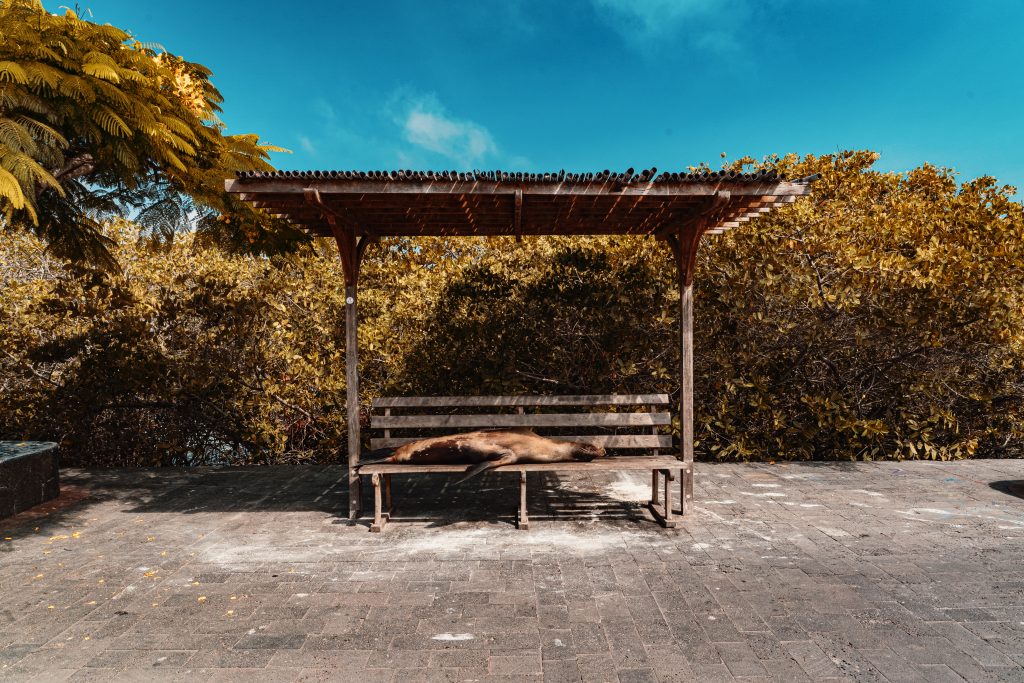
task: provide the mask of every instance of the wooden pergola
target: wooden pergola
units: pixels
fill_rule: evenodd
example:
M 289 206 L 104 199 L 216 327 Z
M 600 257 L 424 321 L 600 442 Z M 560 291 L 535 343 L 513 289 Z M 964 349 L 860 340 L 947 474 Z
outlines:
M 334 237 L 339 249 L 346 285 L 346 371 L 347 387 L 349 514 L 352 519 L 362 514 L 359 470 L 360 436 L 358 380 L 357 289 L 361 258 L 368 245 L 385 236 L 647 235 L 665 241 L 675 257 L 680 289 L 680 415 L 684 514 L 693 500 L 693 283 L 696 254 L 702 238 L 732 229 L 810 193 L 813 177 L 786 181 L 773 172 L 657 173 L 654 168 L 635 174 L 632 169 L 622 173 L 554 173 L 374 171 L 289 171 L 244 173 L 225 182 L 226 190 L 316 236 Z

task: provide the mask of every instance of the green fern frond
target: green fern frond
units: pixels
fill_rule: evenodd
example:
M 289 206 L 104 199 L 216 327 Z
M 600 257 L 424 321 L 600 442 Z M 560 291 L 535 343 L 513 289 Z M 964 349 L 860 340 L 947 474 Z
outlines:
M 31 156 L 0 145 L 0 165 L 17 179 L 27 202 L 37 194 L 35 186 L 49 187 L 59 194 L 63 193 L 63 189 L 53 176 Z
M 118 137 L 130 137 L 132 134 L 131 128 L 114 112 L 104 105 L 100 104 L 95 108 L 93 117 L 95 121 L 105 132 Z
M 30 53 L 30 54 L 37 59 L 42 59 L 54 62 L 61 62 L 64 57 L 45 45 L 34 45 Z
M 43 88 L 51 92 L 55 91 L 62 77 L 62 75 L 60 71 L 46 64 L 38 62 L 28 62 L 22 65 L 29 84 L 36 88 Z
M 150 80 L 149 76 L 134 68 L 118 67 L 118 73 L 121 79 L 139 84 L 148 84 Z
M 0 118 L 0 144 L 12 150 L 31 155 L 38 154 L 38 146 L 27 128 L 18 122 L 8 118 Z
M 169 131 L 165 132 L 165 137 L 171 144 L 175 150 L 190 155 L 194 155 L 196 152 L 195 148 L 184 139 L 172 132 Z
M 99 80 L 94 81 L 92 85 L 98 98 L 106 103 L 106 104 L 119 110 L 129 110 L 132 99 L 120 88 L 116 85 L 107 81 Z
M 138 158 L 131 150 L 127 144 L 118 139 L 112 147 L 114 155 L 124 168 L 130 173 L 134 174 L 139 170 L 140 166 Z
M 82 59 L 83 63 L 102 64 L 116 69 L 118 66 L 116 62 L 108 55 L 102 52 L 94 51 L 89 51 L 83 55 Z
M 192 128 L 176 117 L 164 114 L 158 115 L 158 120 L 171 131 L 181 137 L 187 139 L 191 142 L 195 142 L 196 138 Z
M 82 73 L 114 83 L 120 83 L 120 78 L 118 71 L 115 67 L 106 64 L 94 63 L 86 63 L 82 65 Z
M 41 98 L 18 87 L 7 85 L 0 85 L 0 110 L 12 111 L 15 110 L 25 110 L 37 114 L 42 114 L 47 113 L 50 109 L 47 105 Z
M 15 63 L 10 61 L 0 61 L 0 82 L 6 82 L 24 84 L 28 81 L 27 75 L 22 67 Z
M 183 173 L 187 172 L 187 169 L 183 162 L 172 152 L 167 152 L 165 156 L 165 160 L 170 166 Z
M 46 144 L 55 146 L 63 149 L 67 147 L 69 143 L 56 129 L 38 120 L 22 114 L 14 114 L 10 118 L 30 131 L 32 135 L 45 142 Z
M 7 202 L 14 210 L 21 210 L 25 208 L 27 200 L 20 183 L 13 173 L 7 169 L 4 163 L 4 155 L 0 147 L 0 202 Z
M 95 93 L 92 87 L 82 78 L 73 75 L 69 75 L 60 81 L 58 88 L 60 95 L 71 98 L 79 102 L 91 102 L 95 100 Z

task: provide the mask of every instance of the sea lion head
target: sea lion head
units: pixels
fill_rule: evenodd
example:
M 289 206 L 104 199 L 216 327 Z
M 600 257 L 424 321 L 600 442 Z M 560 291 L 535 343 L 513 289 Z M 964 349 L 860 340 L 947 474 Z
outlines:
M 607 456 L 604 448 L 600 446 L 578 442 L 573 442 L 573 450 L 571 455 L 574 460 L 585 461 L 590 461 L 596 458 Z

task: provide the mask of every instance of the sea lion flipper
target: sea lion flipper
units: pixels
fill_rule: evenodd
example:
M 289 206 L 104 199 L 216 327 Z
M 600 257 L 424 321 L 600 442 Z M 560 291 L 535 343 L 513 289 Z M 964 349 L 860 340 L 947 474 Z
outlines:
M 455 484 L 460 484 L 475 476 L 487 470 L 506 465 L 515 463 L 517 459 L 516 454 L 509 452 L 495 460 L 489 460 L 478 463 L 469 469 L 464 476 L 455 482 Z

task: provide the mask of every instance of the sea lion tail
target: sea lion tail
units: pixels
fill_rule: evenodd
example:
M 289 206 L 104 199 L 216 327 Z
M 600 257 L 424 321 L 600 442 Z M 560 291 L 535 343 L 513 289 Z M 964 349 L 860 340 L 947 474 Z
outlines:
M 360 457 L 359 466 L 374 464 L 378 464 L 392 461 L 395 449 L 391 448 L 382 448 L 366 452 L 364 455 L 370 459 L 363 460 L 363 456 Z

